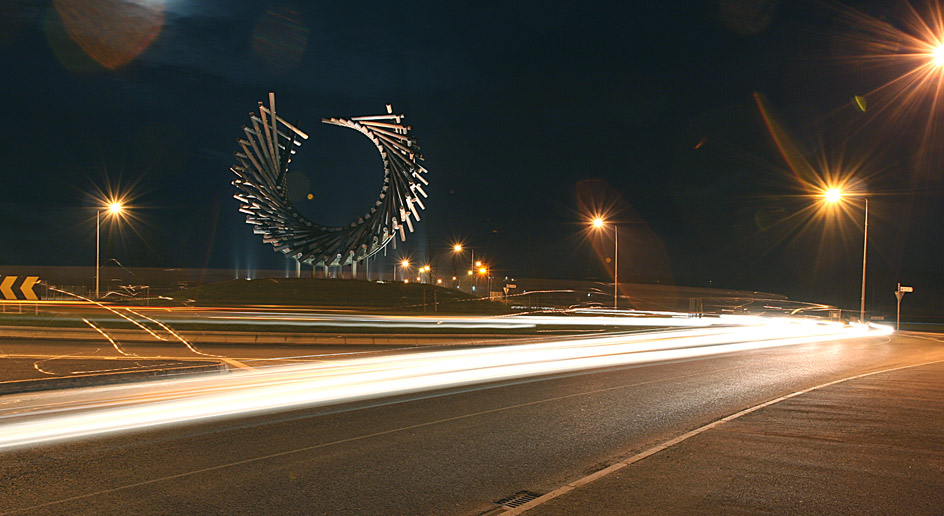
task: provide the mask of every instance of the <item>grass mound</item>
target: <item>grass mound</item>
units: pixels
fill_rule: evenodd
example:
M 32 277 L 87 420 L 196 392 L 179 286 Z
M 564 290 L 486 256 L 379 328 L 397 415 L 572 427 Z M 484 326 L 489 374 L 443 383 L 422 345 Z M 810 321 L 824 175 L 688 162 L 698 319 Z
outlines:
M 333 308 L 372 309 L 390 311 L 472 313 L 504 313 L 508 311 L 502 304 L 479 299 L 461 291 L 424 284 L 404 283 L 378 283 L 360 280 L 347 280 L 304 278 L 266 278 L 253 280 L 231 280 L 182 290 L 169 294 L 175 301 L 198 306 L 244 305 L 282 305 Z

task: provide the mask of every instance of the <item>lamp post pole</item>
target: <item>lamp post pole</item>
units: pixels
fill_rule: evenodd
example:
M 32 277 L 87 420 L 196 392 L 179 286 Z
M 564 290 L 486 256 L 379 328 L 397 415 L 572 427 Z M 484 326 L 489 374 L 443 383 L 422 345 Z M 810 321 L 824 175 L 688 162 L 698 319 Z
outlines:
M 861 288 L 860 309 L 860 323 L 865 323 L 864 313 L 865 311 L 866 285 L 866 275 L 867 253 L 868 229 L 869 199 L 865 197 L 864 231 L 863 244 L 862 280 Z
M 99 299 L 100 295 L 99 288 L 99 278 L 100 256 L 100 220 L 101 210 L 96 210 L 96 253 L 95 276 L 95 298 Z
M 401 274 L 401 276 L 404 281 L 408 281 L 407 274 L 410 266 L 410 262 L 404 258 L 399 264 L 399 265 L 403 271 Z M 394 280 L 396 283 L 396 270 L 397 266 L 394 264 Z
M 861 290 L 860 301 L 860 315 L 859 322 L 865 324 L 866 275 L 867 267 L 868 232 L 869 198 L 867 195 L 861 195 L 864 199 L 863 245 Z M 833 187 L 825 191 L 823 195 L 826 203 L 833 204 L 841 202 L 844 196 L 840 187 Z
M 475 271 L 476 266 L 474 258 L 474 249 L 469 249 L 470 253 L 470 272 L 472 277 L 470 279 L 470 293 L 474 294 L 475 288 L 477 285 L 477 277 Z M 461 253 L 465 247 L 460 243 L 456 243 L 453 247 L 453 251 L 457 256 L 454 260 L 453 264 L 455 269 L 456 259 L 461 259 Z M 457 275 L 455 279 L 457 288 L 461 289 L 461 276 Z
M 477 276 L 475 268 L 474 249 L 470 249 L 470 270 L 473 272 L 472 277 L 470 280 L 470 293 L 475 295 L 475 288 L 477 284 Z
M 618 310 L 618 225 L 614 223 L 614 310 Z
M 613 222 L 614 234 L 614 280 L 613 309 L 618 310 L 618 284 L 619 286 L 618 277 L 618 225 Z M 598 216 L 591 220 L 590 222 L 593 228 L 601 229 L 606 225 L 606 221 L 603 218 Z
M 97 300 L 100 296 L 100 236 L 101 216 L 102 208 L 96 210 L 96 252 L 95 275 L 95 296 Z M 123 207 L 120 201 L 113 201 L 107 207 L 108 213 L 118 217 L 123 211 Z

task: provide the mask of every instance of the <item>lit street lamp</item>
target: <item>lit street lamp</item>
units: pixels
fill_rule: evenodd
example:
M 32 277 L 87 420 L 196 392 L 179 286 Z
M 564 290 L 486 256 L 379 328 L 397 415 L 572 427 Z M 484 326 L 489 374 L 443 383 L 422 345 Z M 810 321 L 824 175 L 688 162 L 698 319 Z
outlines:
M 101 217 L 102 207 L 96 211 L 96 255 L 95 278 L 95 295 L 96 299 L 100 299 L 100 239 Z M 121 203 L 113 200 L 105 209 L 107 210 L 106 215 L 118 215 L 122 213 L 123 207 Z
M 618 227 L 614 222 L 613 226 L 614 230 L 614 299 L 613 306 L 614 310 L 618 309 Z M 601 217 L 597 217 L 592 220 L 592 226 L 597 229 L 602 229 L 606 222 Z
M 474 249 L 469 249 L 470 253 L 470 262 L 472 265 L 471 269 L 467 274 L 473 277 L 470 280 L 470 290 L 473 294 L 477 283 L 477 279 L 473 272 L 477 266 L 481 266 L 481 262 L 476 262 L 474 258 Z M 461 254 L 464 249 L 464 245 L 456 243 L 453 247 L 454 253 Z
M 490 278 L 488 267 L 482 264 L 482 262 L 476 262 L 476 266 L 479 267 L 478 272 L 480 275 L 484 275 L 486 278 L 486 296 L 490 298 L 491 294 L 490 288 L 490 284 L 491 276 Z
M 865 324 L 864 311 L 865 313 L 866 279 L 867 249 L 868 239 L 868 228 L 869 198 L 863 195 L 864 201 L 863 245 L 862 274 L 860 306 L 860 322 Z M 824 197 L 827 203 L 834 204 L 842 201 L 844 194 L 840 188 L 831 188 L 825 192 Z
M 409 270 L 410 264 L 409 260 L 405 259 L 404 259 L 400 262 L 399 266 L 404 269 L 402 276 L 405 280 L 408 268 Z M 394 281 L 396 281 L 396 271 L 397 267 L 395 264 L 394 269 Z

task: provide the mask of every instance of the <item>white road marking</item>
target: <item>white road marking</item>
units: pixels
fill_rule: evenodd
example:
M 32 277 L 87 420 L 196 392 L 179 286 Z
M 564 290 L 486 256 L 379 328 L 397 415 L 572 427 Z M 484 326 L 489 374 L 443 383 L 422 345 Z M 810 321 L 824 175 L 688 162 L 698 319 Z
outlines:
M 518 507 L 502 512 L 502 516 L 511 516 L 518 515 L 546 503 L 571 491 L 608 475 L 700 434 L 717 427 L 723 424 L 772 405 L 800 395 L 841 383 L 874 375 L 905 369 L 935 364 L 944 362 L 944 359 L 918 364 L 908 365 L 861 374 L 829 382 L 805 389 L 762 403 L 725 417 L 696 429 L 637 454 L 629 458 L 567 484 Z

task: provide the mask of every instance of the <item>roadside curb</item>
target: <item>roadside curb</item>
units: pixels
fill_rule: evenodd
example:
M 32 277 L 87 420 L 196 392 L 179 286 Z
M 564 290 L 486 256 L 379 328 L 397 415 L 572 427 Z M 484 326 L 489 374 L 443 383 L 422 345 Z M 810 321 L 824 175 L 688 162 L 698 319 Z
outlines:
M 0 395 L 16 394 L 40 391 L 82 387 L 101 386 L 135 382 L 149 379 L 164 378 L 201 373 L 209 373 L 213 372 L 224 373 L 230 370 L 224 362 L 217 363 L 202 363 L 198 365 L 167 368 L 159 368 L 136 371 L 127 371 L 89 375 L 80 375 L 4 382 L 0 382 Z

